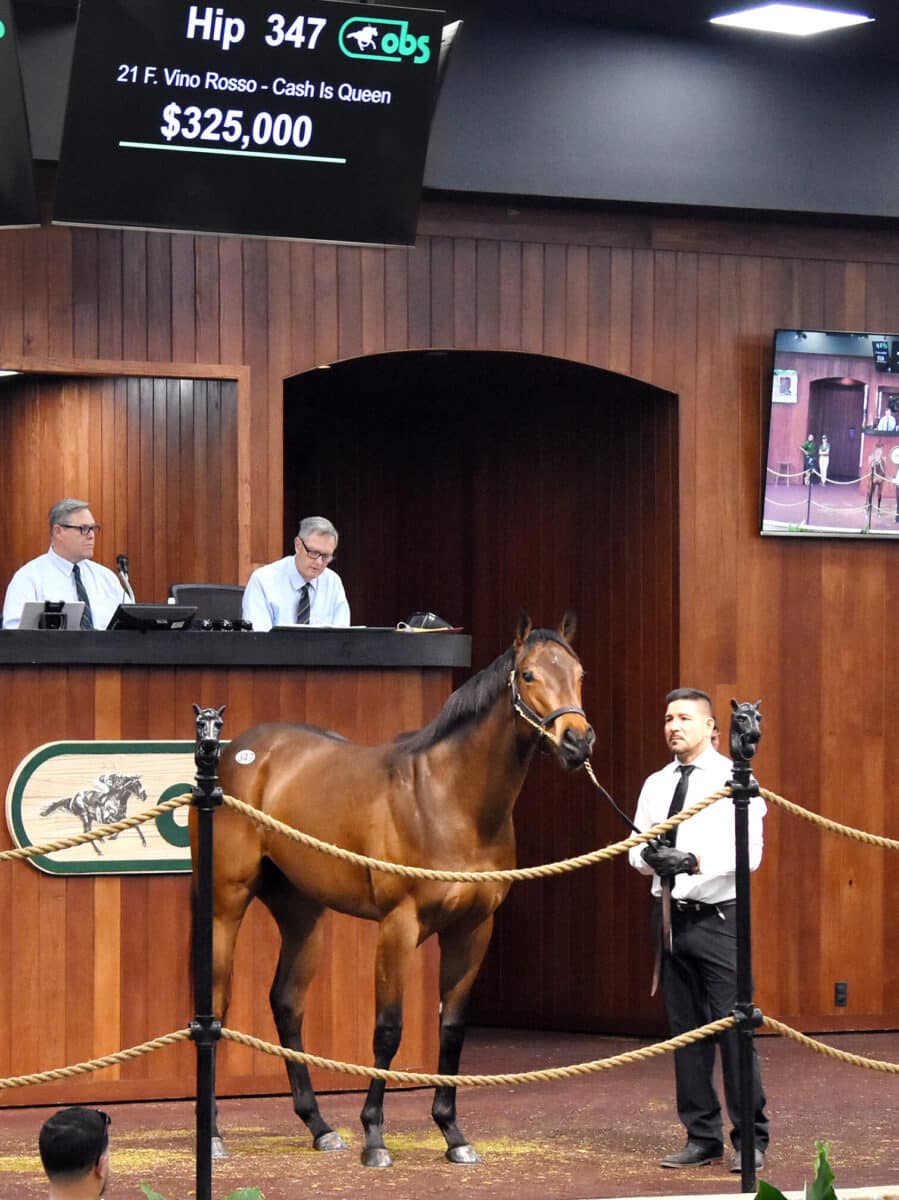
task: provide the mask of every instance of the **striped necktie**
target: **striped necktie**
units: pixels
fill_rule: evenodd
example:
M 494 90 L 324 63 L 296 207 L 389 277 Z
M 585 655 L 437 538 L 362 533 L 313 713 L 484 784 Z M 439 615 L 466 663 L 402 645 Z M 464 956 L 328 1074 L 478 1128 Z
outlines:
M 93 629 L 94 625 L 91 607 L 87 592 L 81 577 L 80 569 L 78 563 L 74 563 L 72 571 L 77 595 L 78 599 L 84 603 L 84 607 L 80 622 L 80 629 Z
M 296 623 L 300 625 L 308 625 L 310 616 L 310 587 L 307 582 L 300 590 L 297 608 L 296 619 Z

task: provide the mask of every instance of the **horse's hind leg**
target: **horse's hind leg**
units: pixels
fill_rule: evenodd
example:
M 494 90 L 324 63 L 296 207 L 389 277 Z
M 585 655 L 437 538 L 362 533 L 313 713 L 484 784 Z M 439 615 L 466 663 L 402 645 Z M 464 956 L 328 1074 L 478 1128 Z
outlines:
M 376 960 L 376 1022 L 373 1040 L 375 1067 L 388 1070 L 399 1046 L 402 1033 L 402 1000 L 409 964 L 419 938 L 419 923 L 414 904 L 410 900 L 392 911 L 381 923 Z M 372 1079 L 360 1117 L 365 1131 L 365 1145 L 361 1157 L 362 1165 L 372 1167 L 390 1167 L 393 1161 L 383 1141 L 383 1100 L 387 1084 L 382 1080 Z
M 296 1052 L 303 1052 L 302 1027 L 306 995 L 320 959 L 322 939 L 321 908 L 299 897 L 282 878 L 274 880 L 274 868 L 260 897 L 269 908 L 279 925 L 282 943 L 277 969 L 270 992 L 270 1003 L 281 1045 Z M 312 1133 L 314 1149 L 324 1151 L 338 1151 L 346 1148 L 344 1141 L 322 1117 L 306 1064 L 287 1061 L 286 1067 L 296 1113 Z
M 441 1015 L 438 1074 L 458 1074 L 465 1034 L 465 1013 L 470 992 L 489 944 L 493 922 L 492 916 L 473 930 L 455 928 L 440 936 L 441 957 L 440 974 Z M 454 1164 L 471 1164 L 481 1162 L 480 1157 L 459 1129 L 456 1118 L 456 1088 L 451 1086 L 436 1087 L 431 1115 L 445 1137 L 447 1145 L 446 1158 Z

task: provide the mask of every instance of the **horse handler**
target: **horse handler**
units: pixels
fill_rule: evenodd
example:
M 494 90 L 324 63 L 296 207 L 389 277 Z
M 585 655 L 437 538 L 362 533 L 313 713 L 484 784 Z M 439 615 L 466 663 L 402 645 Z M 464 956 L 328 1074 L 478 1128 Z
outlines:
M 724 797 L 670 831 L 666 837 L 630 848 L 628 861 L 642 874 L 652 876 L 653 927 L 657 948 L 657 969 L 671 1032 L 675 1036 L 731 1014 L 737 1005 L 736 942 L 736 884 L 734 804 Z M 667 695 L 663 734 L 674 759 L 645 780 L 637 805 L 635 824 L 642 832 L 726 786 L 732 775 L 732 762 L 712 748 L 711 737 L 715 724 L 710 695 L 697 689 L 680 688 Z M 722 1157 L 724 1148 L 721 1105 L 713 1084 L 715 1040 L 706 1038 L 674 1052 L 677 1113 L 688 1134 L 685 1147 L 661 1160 L 665 1168 L 700 1166 Z M 732 1126 L 730 1136 L 737 1158 L 730 1170 L 740 1171 L 740 1103 L 737 1029 L 732 1028 L 719 1035 L 726 1104 Z M 757 1056 L 753 1047 L 755 1170 L 763 1169 L 769 1130 Z M 755 870 L 762 860 L 764 800 L 754 796 L 749 809 L 750 870 Z

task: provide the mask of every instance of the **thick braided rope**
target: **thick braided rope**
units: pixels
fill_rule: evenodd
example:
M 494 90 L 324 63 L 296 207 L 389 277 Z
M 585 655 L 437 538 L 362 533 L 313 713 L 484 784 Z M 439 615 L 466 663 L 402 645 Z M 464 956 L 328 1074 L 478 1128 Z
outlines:
M 867 844 L 889 849 L 899 850 L 899 840 L 872 834 L 839 823 L 804 808 L 762 787 L 760 794 L 766 800 L 801 818 L 828 830 Z
M 243 1033 L 225 1028 L 221 1029 L 221 1038 L 285 1060 L 351 1075 L 358 1075 L 387 1082 L 429 1087 L 473 1087 L 508 1086 L 576 1078 L 634 1063 L 665 1054 L 724 1031 L 737 1023 L 736 1017 L 728 1016 L 662 1042 L 607 1058 L 562 1067 L 495 1075 L 452 1075 L 390 1070 L 351 1064 L 277 1046 Z
M 140 1045 L 88 1061 L 38 1073 L 0 1079 L 0 1090 L 61 1080 L 88 1073 L 134 1059 L 157 1050 L 191 1038 L 191 1029 L 184 1029 L 152 1039 Z
M 823 1055 L 853 1066 L 888 1073 L 899 1074 L 899 1064 L 872 1059 L 842 1051 L 811 1038 L 772 1018 L 764 1017 L 762 1024 L 773 1031 Z
M 158 816 L 189 803 L 192 797 L 188 794 L 169 799 L 154 807 L 117 822 L 97 827 L 89 832 L 35 846 L 34 845 L 0 852 L 0 862 L 11 860 L 23 860 L 88 843 L 139 825 Z
M 575 857 L 533 867 L 498 870 L 472 871 L 454 871 L 408 866 L 363 855 L 321 840 L 280 821 L 234 797 L 225 795 L 222 800 L 228 806 L 267 829 L 339 859 L 371 869 L 411 878 L 419 878 L 451 882 L 509 882 L 544 878 L 565 873 L 611 859 L 637 845 L 660 835 L 720 799 L 729 796 L 728 791 L 719 791 L 697 802 L 690 807 L 641 834 L 636 834 L 627 839 Z

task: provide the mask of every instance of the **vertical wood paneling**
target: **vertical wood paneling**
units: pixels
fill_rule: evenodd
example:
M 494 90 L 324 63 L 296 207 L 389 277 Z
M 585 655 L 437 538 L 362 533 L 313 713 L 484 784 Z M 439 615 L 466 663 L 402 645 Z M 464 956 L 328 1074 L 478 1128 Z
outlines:
M 163 602 L 174 578 L 238 582 L 238 548 L 235 536 L 237 497 L 230 481 L 237 467 L 237 389 L 233 381 L 136 378 L 45 376 L 8 379 L 3 389 L 0 422 L 7 450 L 0 464 L 0 478 L 15 501 L 17 515 L 0 558 L 0 574 L 7 580 L 19 565 L 45 551 L 48 540 L 47 513 L 53 502 L 67 495 L 87 499 L 104 527 L 98 539 L 96 559 L 115 570 L 115 554 L 128 553 L 134 586 L 141 600 Z M 67 455 L 47 455 L 48 445 L 67 446 Z M 175 536 L 159 536 L 167 529 Z
M 892 691 L 891 630 L 898 595 L 891 546 L 780 542 L 758 537 L 758 495 L 772 329 L 776 327 L 898 329 L 899 255 L 895 235 L 748 226 L 591 214 L 453 210 L 425 216 L 414 249 L 380 251 L 171 235 L 59 229 L 0 234 L 0 358 L 56 359 L 77 374 L 78 360 L 146 355 L 149 361 L 244 364 L 248 388 L 237 408 L 207 383 L 142 396 L 135 378 L 102 388 L 64 383 L 2 386 L 0 475 L 11 518 L 3 572 L 44 548 L 46 507 L 66 490 L 86 490 L 106 525 L 100 557 L 130 552 L 141 598 L 161 599 L 176 574 L 239 580 L 238 563 L 262 562 L 284 552 L 281 379 L 346 356 L 429 347 L 521 351 L 586 361 L 678 393 L 678 417 L 656 417 L 632 436 L 592 420 L 606 393 L 601 387 L 567 409 L 549 382 L 522 381 L 512 396 L 476 405 L 477 375 L 456 394 L 431 439 L 410 440 L 416 462 L 397 458 L 396 425 L 358 422 L 318 455 L 340 467 L 340 483 L 310 469 L 302 475 L 302 499 L 317 495 L 342 527 L 341 562 L 355 612 L 387 621 L 425 602 L 478 630 L 474 655 L 483 664 L 502 648 L 518 603 L 576 601 L 591 667 L 586 690 L 598 732 L 597 765 L 620 803 L 632 807 L 641 778 L 663 758 L 657 710 L 675 671 L 668 650 L 676 641 L 681 673 L 709 689 L 722 710 L 732 694 L 763 699 L 764 739 L 756 765 L 761 782 L 813 808 L 896 836 L 896 814 L 886 800 L 899 766 L 889 718 Z M 897 884 L 884 853 L 844 844 L 771 810 L 755 907 L 759 998 L 767 1010 L 813 1027 L 895 1023 L 898 967 L 887 950 L 889 912 L 896 910 Z M 483 994 L 507 1017 L 526 990 L 537 1017 L 609 1029 L 635 1012 L 643 1024 L 657 1019 L 645 1002 L 644 887 L 618 862 L 578 881 L 513 898 L 502 912 Z M 539 778 L 552 803 L 523 800 L 523 852 L 535 858 L 610 840 L 621 833 L 609 816 L 542 762 Z M 65 987 L 79 987 L 94 933 L 68 922 Z M 523 412 L 532 412 L 539 441 L 527 471 L 509 457 Z M 531 500 L 559 519 L 569 551 L 553 557 L 554 529 L 532 516 Z M 832 975 L 850 984 L 849 1010 L 832 1009 Z M 266 703 L 262 688 L 239 698 L 248 719 Z M 553 464 L 554 439 L 574 472 L 571 477 Z M 26 706 L 16 718 L 31 729 L 44 718 Z M 862 911 L 871 918 L 864 939 L 852 931 Z M 0 886 L 28 929 L 28 910 Z M 11 1003 L 0 979 L 0 1022 Z M 553 933 L 566 920 L 565 941 L 553 950 Z M 847 720 L 845 697 L 864 696 Z M 382 578 L 365 565 L 379 550 Z M 675 486 L 675 514 L 663 500 Z

